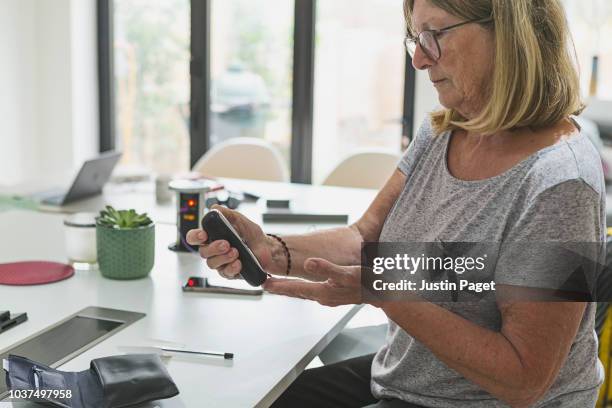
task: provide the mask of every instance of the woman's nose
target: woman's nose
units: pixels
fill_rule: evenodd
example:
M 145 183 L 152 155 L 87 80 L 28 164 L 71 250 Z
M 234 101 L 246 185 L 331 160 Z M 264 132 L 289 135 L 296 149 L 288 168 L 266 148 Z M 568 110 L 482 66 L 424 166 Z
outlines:
M 412 64 L 415 69 L 420 70 L 425 70 L 432 66 L 435 63 L 425 53 L 421 47 L 421 46 L 417 44 L 414 54 L 412 58 Z

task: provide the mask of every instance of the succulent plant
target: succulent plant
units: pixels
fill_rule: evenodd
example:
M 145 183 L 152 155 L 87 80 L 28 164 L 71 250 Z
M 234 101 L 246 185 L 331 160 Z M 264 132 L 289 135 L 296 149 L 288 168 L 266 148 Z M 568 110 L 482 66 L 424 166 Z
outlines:
M 100 212 L 100 214 L 96 219 L 98 225 L 118 229 L 133 229 L 146 226 L 152 224 L 152 220 L 148 217 L 146 213 L 138 214 L 134 209 L 126 210 L 117 210 L 110 206 L 106 206 L 106 208 Z

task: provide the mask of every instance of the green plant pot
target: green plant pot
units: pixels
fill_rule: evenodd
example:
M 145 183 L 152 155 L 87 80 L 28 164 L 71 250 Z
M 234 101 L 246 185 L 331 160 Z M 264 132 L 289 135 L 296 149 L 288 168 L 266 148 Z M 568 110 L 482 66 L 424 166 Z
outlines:
M 144 278 L 148 276 L 154 265 L 155 249 L 155 226 L 152 224 L 147 226 L 133 229 L 117 229 L 96 225 L 97 251 L 99 268 L 102 275 L 107 278 L 124 280 Z

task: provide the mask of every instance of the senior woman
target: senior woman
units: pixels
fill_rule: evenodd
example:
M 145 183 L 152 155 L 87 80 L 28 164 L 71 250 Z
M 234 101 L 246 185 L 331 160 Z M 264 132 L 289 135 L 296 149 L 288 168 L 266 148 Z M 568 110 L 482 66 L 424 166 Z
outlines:
M 265 235 L 261 228 L 237 212 L 222 209 L 270 274 L 276 275 L 263 286 L 270 292 L 314 300 L 326 305 L 360 303 L 360 252 L 362 242 L 432 242 L 436 240 L 474 242 L 555 241 L 603 242 L 604 236 L 604 183 L 597 153 L 571 116 L 581 113 L 578 76 L 572 62 L 571 41 L 563 8 L 559 0 L 405 0 L 407 43 L 415 68 L 427 71 L 444 109 L 435 113 L 424 123 L 397 169 L 359 221 L 349 227 L 278 239 Z M 494 303 L 377 302 L 390 320 L 388 337 L 377 354 L 305 371 L 276 402 L 276 406 L 481 407 L 594 407 L 603 372 L 597 356 L 593 303 L 516 301 L 499 297 Z M 194 230 L 188 234 L 189 243 L 202 245 L 200 251 L 210 267 L 226 277 L 236 277 L 242 269 L 237 252 L 222 240 L 205 245 L 206 231 Z M 523 273 L 529 261 L 507 257 L 506 274 L 529 281 L 530 276 Z M 287 246 L 291 259 L 289 275 L 303 280 L 283 279 L 289 262 L 281 239 Z

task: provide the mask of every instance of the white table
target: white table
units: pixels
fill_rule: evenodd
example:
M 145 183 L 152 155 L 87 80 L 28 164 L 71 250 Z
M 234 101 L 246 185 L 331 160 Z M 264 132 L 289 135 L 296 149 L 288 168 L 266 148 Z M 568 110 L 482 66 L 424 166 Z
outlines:
M 146 313 L 146 317 L 99 344 L 61 367 L 66 370 L 86 370 L 91 359 L 121 353 L 121 346 L 141 346 L 164 342 L 181 344 L 188 348 L 216 350 L 236 353 L 231 365 L 214 358 L 205 359 L 171 358 L 167 368 L 181 391 L 179 396 L 157 405 L 164 407 L 193 407 L 198 406 L 241 407 L 270 405 L 336 335 L 360 308 L 354 307 L 325 308 L 315 303 L 268 294 L 258 297 L 182 293 L 181 286 L 190 275 L 210 274 L 199 257 L 193 254 L 177 254 L 167 250 L 167 244 L 175 239 L 175 228 L 172 224 L 173 210 L 169 208 L 169 225 L 164 225 L 160 217 L 166 213 L 150 202 L 157 218 L 156 260 L 154 270 L 149 278 L 135 281 L 114 281 L 102 278 L 98 272 L 80 272 L 66 281 L 44 286 L 22 287 L 0 286 L 0 301 L 3 307 L 15 312 L 28 312 L 29 321 L 0 335 L 1 350 L 88 306 L 98 306 Z M 63 215 L 14 210 L 0 213 L 0 262 L 27 260 L 52 260 L 65 262 L 66 257 L 63 239 Z M 251 191 L 269 196 L 293 198 L 296 205 L 307 209 L 317 208 L 331 212 L 348 212 L 353 219 L 366 208 L 374 195 L 373 191 L 259 183 L 249 184 Z M 280 232 L 297 231 L 305 226 L 289 225 L 275 225 L 272 229 Z M 104 200 L 124 200 L 132 204 L 141 200 L 105 194 Z M 253 206 L 244 210 L 256 214 L 257 208 Z M 11 403 L 0 403 L 0 407 L 11 406 Z
M 319 212 L 349 215 L 349 222 L 354 222 L 362 215 L 377 194 L 375 190 L 270 182 L 222 178 L 218 180 L 230 191 L 242 191 L 255 194 L 265 199 L 284 199 L 291 200 L 292 210 L 296 212 Z M 85 211 L 96 212 L 102 209 L 106 205 L 112 205 L 119 209 L 132 207 L 142 212 L 147 212 L 155 222 L 166 224 L 176 224 L 176 214 L 174 204 L 158 205 L 155 201 L 154 186 L 153 182 L 144 182 L 140 183 L 109 184 L 105 187 L 103 195 L 86 199 L 61 207 L 42 206 L 41 211 L 55 213 L 72 213 Z M 39 182 L 32 181 L 10 188 L 0 189 L 0 194 L 13 195 L 27 195 L 37 191 L 46 190 Z M 251 217 L 257 222 L 261 221 L 261 213 L 265 211 L 265 203 L 262 199 L 257 205 L 249 204 L 240 205 L 240 211 Z M 290 224 L 281 228 L 289 227 L 288 231 L 302 231 L 306 226 L 298 224 Z M 272 226 L 279 227 L 278 223 Z

